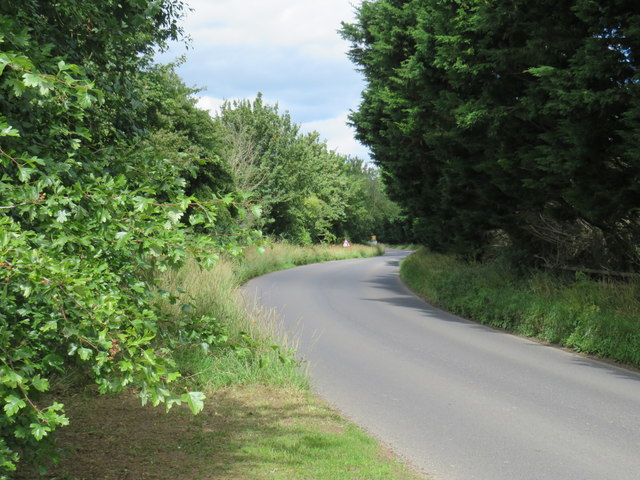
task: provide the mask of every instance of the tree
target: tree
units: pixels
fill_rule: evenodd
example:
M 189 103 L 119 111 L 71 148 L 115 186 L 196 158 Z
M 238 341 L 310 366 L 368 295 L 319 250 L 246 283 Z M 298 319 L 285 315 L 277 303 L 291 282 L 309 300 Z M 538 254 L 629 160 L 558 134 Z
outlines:
M 187 181 L 186 191 L 190 194 L 195 194 L 204 201 L 221 193 L 231 193 L 234 189 L 231 166 L 220 158 L 221 149 L 228 143 L 208 112 L 197 108 L 195 95 L 201 90 L 187 87 L 175 71 L 175 65 L 155 65 L 140 74 L 143 88 L 139 91 L 139 100 L 144 106 L 145 113 L 140 122 L 148 133 L 141 142 L 146 147 L 153 149 L 154 155 L 166 157 L 179 166 Z
M 324 234 L 335 213 L 333 208 L 329 207 L 320 184 L 327 184 L 327 177 L 335 178 L 332 157 L 315 134 L 302 135 L 299 125 L 292 122 L 289 112 L 281 114 L 278 107 L 265 104 L 260 93 L 254 101 L 244 100 L 225 103 L 216 119 L 228 143 L 222 150 L 222 157 L 231 164 L 237 186 L 249 189 L 253 199 L 263 208 L 264 230 L 267 234 L 278 236 L 299 243 L 310 243 Z
M 280 114 L 277 106 L 265 105 L 259 93 L 254 101 L 245 100 L 225 103 L 216 119 L 223 134 L 222 158 L 230 164 L 237 187 L 250 193 L 263 208 L 264 230 L 269 234 L 302 244 L 317 242 L 333 242 L 342 237 L 349 237 L 356 241 L 366 241 L 371 235 L 396 221 L 398 214 L 397 206 L 388 200 L 375 170 L 365 166 L 361 160 L 350 158 L 329 149 L 317 132 L 301 134 L 299 125 L 292 122 L 289 113 Z
M 405 1 L 363 1 L 356 23 L 343 26 L 343 35 L 352 42 L 350 57 L 363 70 L 368 83 L 359 109 L 351 115 L 360 139 L 372 149 L 374 159 L 386 173 L 390 194 L 409 210 L 430 247 L 474 256 L 505 237 L 512 250 L 520 251 L 519 261 L 538 260 L 593 268 L 638 269 L 640 265 L 637 248 L 640 232 L 637 183 L 640 167 L 636 153 L 637 111 L 637 52 L 640 8 L 633 2 L 600 2 L 573 0 L 557 2 Z
M 175 162 L 176 155 L 161 156 L 144 141 L 159 124 L 148 119 L 145 91 L 151 49 L 178 34 L 176 23 L 183 4 L 173 1 L 40 2 L 33 0 L 10 5 L 0 3 L 0 254 L 0 405 L 5 413 L 0 419 L 0 478 L 6 478 L 19 460 L 53 453 L 45 448 L 48 433 L 67 422 L 60 402 L 42 399 L 56 375 L 72 367 L 97 383 L 101 393 L 137 386 L 141 401 L 168 405 L 186 401 L 195 413 L 202 407 L 202 394 L 172 387 L 179 376 L 167 347 L 185 337 L 175 330 L 204 342 L 215 341 L 215 326 L 201 318 L 168 319 L 153 308 L 160 293 L 153 283 L 154 272 L 176 266 L 191 252 L 205 263 L 213 262 L 220 251 L 237 249 L 233 242 L 246 240 L 253 233 L 242 231 L 232 237 L 193 235 L 193 226 L 215 231 L 218 211 L 233 207 L 233 196 L 212 194 L 203 201 L 187 191 L 192 164 Z M 175 106 L 164 110 L 166 119 L 177 113 Z M 196 136 L 184 125 L 180 134 Z
M 347 181 L 343 191 L 338 193 L 345 199 L 346 204 L 344 217 L 337 227 L 340 231 L 341 235 L 354 241 L 363 243 L 369 240 L 372 235 L 376 235 L 384 243 L 403 243 L 407 241 L 407 237 L 401 230 L 396 228 L 401 221 L 401 212 L 398 206 L 388 198 L 380 174 L 379 170 L 368 165 L 360 159 L 345 157 L 343 165 Z

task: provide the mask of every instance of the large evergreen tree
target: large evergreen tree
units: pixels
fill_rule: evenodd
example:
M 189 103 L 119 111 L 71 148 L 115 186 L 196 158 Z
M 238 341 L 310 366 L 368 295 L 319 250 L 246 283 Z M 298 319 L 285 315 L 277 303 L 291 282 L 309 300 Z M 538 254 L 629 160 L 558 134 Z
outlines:
M 638 119 L 638 43 L 640 39 L 640 5 L 631 1 L 599 1 L 574 0 L 529 2 L 521 0 L 490 2 L 478 1 L 380 0 L 362 2 L 356 23 L 343 26 L 343 35 L 352 41 L 351 58 L 363 71 L 368 83 L 359 109 L 351 115 L 361 141 L 370 146 L 375 160 L 387 174 L 391 194 L 413 213 L 427 244 L 437 249 L 470 254 L 481 253 L 488 244 L 506 241 L 524 260 L 600 269 L 639 269 L 640 259 L 636 246 L 640 238 L 640 225 L 638 220 L 640 167 L 637 151 Z

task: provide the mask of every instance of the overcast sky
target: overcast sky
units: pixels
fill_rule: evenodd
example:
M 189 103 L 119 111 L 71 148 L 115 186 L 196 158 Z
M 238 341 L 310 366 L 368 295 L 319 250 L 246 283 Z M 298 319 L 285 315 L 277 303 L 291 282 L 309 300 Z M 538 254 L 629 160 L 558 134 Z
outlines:
M 252 99 L 261 91 L 266 102 L 279 105 L 281 112 L 289 111 L 294 122 L 300 124 L 305 131 L 317 130 L 330 147 L 343 154 L 368 159 L 368 151 L 353 139 L 353 130 L 346 125 L 349 110 L 357 108 L 364 81 L 346 55 L 349 44 L 337 34 L 341 21 L 352 21 L 358 0 L 186 0 L 192 10 L 183 22 L 185 32 L 192 37 L 191 48 L 174 47 L 160 61 L 167 62 L 182 54 L 186 55 L 187 61 L 177 69 L 188 86 L 206 87 L 206 91 L 200 93 L 199 105 L 214 112 L 224 99 Z

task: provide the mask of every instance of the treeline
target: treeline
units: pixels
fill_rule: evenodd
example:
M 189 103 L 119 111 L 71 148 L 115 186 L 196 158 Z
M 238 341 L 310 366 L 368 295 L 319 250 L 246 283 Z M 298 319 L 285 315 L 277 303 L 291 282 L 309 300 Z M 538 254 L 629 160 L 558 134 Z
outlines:
M 369 166 L 359 159 L 341 155 L 329 149 L 316 132 L 302 133 L 299 125 L 294 123 L 288 112 L 280 113 L 277 105 L 267 105 L 259 93 L 255 100 L 226 102 L 214 120 L 212 127 L 221 140 L 217 155 L 227 163 L 233 187 L 247 193 L 262 209 L 262 229 L 268 235 L 304 245 L 323 242 L 330 243 L 346 237 L 356 242 L 364 242 L 376 234 L 387 242 L 401 242 L 405 235 L 399 208 L 387 198 L 382 182 L 377 170 Z
M 198 345 L 206 349 L 224 340 L 215 319 L 198 316 L 185 304 L 178 319 L 157 308 L 160 301 L 177 302 L 177 296 L 158 287 L 156 273 L 178 267 L 189 257 L 208 267 L 222 254 L 237 255 L 245 245 L 263 241 L 263 232 L 298 243 L 328 242 L 347 234 L 358 241 L 389 228 L 399 211 L 385 196 L 377 171 L 359 161 L 332 153 L 316 134 L 302 134 L 289 117 L 260 99 L 226 105 L 216 120 L 195 106 L 194 90 L 187 87 L 170 66 L 154 65 L 155 52 L 183 35 L 179 23 L 185 7 L 181 0 L 61 0 L 56 2 L 33 0 L 0 3 L 0 409 L 0 478 L 7 478 L 21 459 L 33 460 L 56 453 L 45 448 L 50 432 L 69 421 L 51 393 L 52 380 L 72 370 L 95 383 L 103 394 L 135 386 L 142 401 L 169 406 L 184 402 L 196 413 L 202 408 L 203 394 L 175 386 L 180 376 L 170 349 Z
M 370 147 L 375 161 L 384 171 L 391 196 L 411 214 L 417 233 L 431 249 L 477 259 L 498 248 L 518 265 L 533 265 L 598 273 L 631 273 L 640 271 L 640 155 L 638 137 L 640 130 L 639 62 L 640 44 L 640 3 L 629 0 L 613 1 L 556 0 L 495 2 L 483 1 L 374 0 L 361 3 L 355 24 L 343 24 L 342 35 L 352 42 L 350 57 L 366 76 L 367 84 L 359 109 L 351 115 L 361 141 Z

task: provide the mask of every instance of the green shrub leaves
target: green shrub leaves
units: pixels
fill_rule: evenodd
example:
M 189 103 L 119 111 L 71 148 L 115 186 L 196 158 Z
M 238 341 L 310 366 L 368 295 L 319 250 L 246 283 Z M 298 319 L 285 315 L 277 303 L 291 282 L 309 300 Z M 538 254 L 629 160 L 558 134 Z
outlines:
M 96 383 L 101 392 L 115 392 L 134 386 L 143 401 L 170 406 L 185 401 L 195 414 L 202 409 L 204 395 L 198 392 L 186 392 L 174 384 L 180 376 L 166 346 L 168 336 L 174 337 L 173 320 L 153 309 L 157 294 L 153 273 L 178 266 L 190 254 L 210 264 L 224 251 L 235 250 L 260 234 L 242 227 L 242 214 L 226 227 L 231 236 L 215 236 L 219 212 L 245 200 L 231 192 L 201 198 L 187 191 L 194 169 L 194 163 L 173 161 L 170 156 L 160 156 L 143 142 L 154 126 L 147 118 L 132 116 L 133 99 L 142 98 L 144 70 L 148 58 L 138 53 L 165 39 L 173 24 L 171 9 L 179 6 L 179 2 L 103 2 L 97 12 L 92 2 L 61 2 L 55 15 L 43 16 L 27 2 L 7 13 L 0 7 L 0 24 L 5 35 L 0 39 L 0 324 L 0 476 L 5 479 L 20 458 L 34 459 L 51 453 L 44 442 L 53 430 L 68 423 L 61 404 L 52 399 L 50 380 L 72 367 Z M 87 36 L 107 43 L 121 40 L 121 57 L 93 57 Z M 112 26 L 112 10 L 136 20 L 118 40 L 99 28 Z M 79 29 L 77 43 L 65 45 L 70 36 L 59 37 L 57 29 L 78 19 L 92 22 L 90 31 Z M 117 90 L 119 69 L 130 71 L 127 87 Z M 162 9 L 153 17 L 143 14 L 152 6 Z M 184 328 L 197 328 L 197 322 L 183 324 Z M 199 225 L 199 235 L 195 235 L 191 225 Z M 126 118 L 122 127 L 113 122 Z

